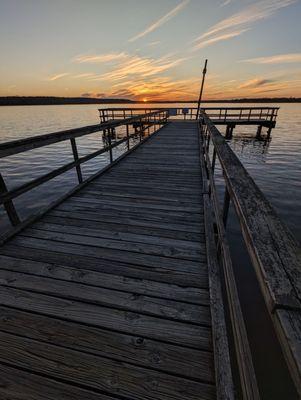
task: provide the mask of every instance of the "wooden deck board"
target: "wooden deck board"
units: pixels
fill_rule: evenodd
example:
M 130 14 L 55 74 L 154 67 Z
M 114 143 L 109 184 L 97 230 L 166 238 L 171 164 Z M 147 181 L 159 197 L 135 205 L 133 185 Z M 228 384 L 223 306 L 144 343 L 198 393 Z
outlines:
M 176 122 L 168 125 L 121 161 L 0 248 L 0 311 L 0 369 L 3 374 L 0 395 L 21 399 L 113 399 L 117 397 L 145 400 L 216 399 L 206 247 L 204 233 L 204 213 L 202 197 L 202 177 L 199 162 L 198 132 L 196 124 Z M 9 377 L 13 370 L 17 375 L 18 383 Z M 48 396 L 43 395 L 43 383 Z

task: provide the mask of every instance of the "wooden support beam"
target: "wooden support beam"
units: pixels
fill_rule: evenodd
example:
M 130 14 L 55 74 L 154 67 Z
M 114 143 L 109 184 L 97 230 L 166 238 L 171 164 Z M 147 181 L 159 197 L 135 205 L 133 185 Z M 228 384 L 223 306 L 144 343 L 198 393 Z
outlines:
M 19 216 L 18 215 L 13 203 L 12 200 L 8 200 L 2 203 L 7 213 L 9 219 L 12 225 L 15 226 L 19 224 L 20 222 Z M 7 191 L 8 193 L 7 187 L 3 178 L 2 174 L 0 172 L 0 195 L 7 194 Z
M 258 125 L 256 136 L 256 139 L 261 139 L 262 125 Z
M 74 157 L 74 161 L 77 162 L 79 158 L 77 149 L 76 142 L 75 138 L 71 138 L 70 140 L 72 148 L 73 155 Z M 76 164 L 76 169 L 78 178 L 78 182 L 81 183 L 83 182 L 82 174 L 81 169 L 81 167 L 79 163 L 77 166 Z

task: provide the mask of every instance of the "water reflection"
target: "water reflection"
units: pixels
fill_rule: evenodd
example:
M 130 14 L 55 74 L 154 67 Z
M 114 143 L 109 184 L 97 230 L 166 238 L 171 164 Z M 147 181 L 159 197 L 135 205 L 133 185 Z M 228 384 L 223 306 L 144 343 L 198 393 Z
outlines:
M 234 137 L 230 140 L 227 141 L 236 154 L 241 158 L 246 159 L 257 162 L 264 163 L 266 162 L 269 149 L 270 145 L 272 139 L 268 140 L 264 139 L 257 139 L 253 137 L 247 137 L 244 136 L 240 137 Z

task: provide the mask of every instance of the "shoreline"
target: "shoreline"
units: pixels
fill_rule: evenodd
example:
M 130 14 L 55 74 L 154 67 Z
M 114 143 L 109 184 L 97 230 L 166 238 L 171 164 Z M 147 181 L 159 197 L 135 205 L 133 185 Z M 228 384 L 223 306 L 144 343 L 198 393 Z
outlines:
M 154 101 L 150 101 L 146 102 L 142 101 L 137 101 L 126 99 L 108 99 L 86 98 L 80 98 L 50 97 L 45 96 L 45 97 L 40 96 L 34 97 L 30 96 L 26 97 L 18 96 L 10 96 L 4 97 L 0 97 L 0 106 L 19 106 L 66 105 L 86 105 L 95 104 L 100 105 L 121 104 L 125 105 L 140 104 L 177 104 L 181 103 L 186 104 L 190 104 L 197 103 L 197 100 L 184 100 Z M 301 98 L 252 98 L 254 99 L 246 98 L 239 99 L 232 99 L 210 100 L 203 100 L 202 103 L 212 104 L 221 103 L 227 104 L 228 103 L 235 103 L 239 104 L 248 103 L 265 103 L 269 104 L 274 103 L 301 103 Z

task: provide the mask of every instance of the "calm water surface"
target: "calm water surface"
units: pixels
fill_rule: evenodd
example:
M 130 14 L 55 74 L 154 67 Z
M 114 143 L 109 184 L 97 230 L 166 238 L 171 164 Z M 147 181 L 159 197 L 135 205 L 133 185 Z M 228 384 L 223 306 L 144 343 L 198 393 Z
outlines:
M 267 142 L 255 140 L 256 127 L 237 127 L 230 144 L 260 188 L 299 241 L 301 240 L 301 217 L 300 213 L 301 195 L 301 104 L 281 104 L 276 128 L 272 132 L 272 140 Z M 243 243 L 240 237 L 239 225 L 231 209 L 227 227 L 237 280 L 244 313 L 247 317 L 247 326 L 260 386 L 264 393 L 263 399 L 295 399 L 295 393 L 290 389 L 288 374 L 281 366 L 281 355 L 277 349 L 277 343 L 265 312 L 263 302 L 253 269 L 250 263 Z M 18 139 L 46 133 L 98 123 L 98 105 L 62 105 L 58 106 L 38 106 L 0 107 L 0 142 Z M 69 143 L 66 142 L 35 150 L 0 160 L 0 171 L 3 175 L 9 188 L 14 187 L 64 164 L 73 159 Z M 75 172 L 71 171 L 17 199 L 16 204 L 19 213 L 24 217 L 77 184 Z M 77 140 L 80 157 L 103 146 L 101 133 L 96 133 Z M 83 165 L 84 177 L 89 175 L 108 163 L 108 156 L 104 154 Z M 0 227 L 3 231 L 8 224 L 5 214 L 1 209 Z M 217 169 L 217 184 L 222 191 L 222 182 Z M 167 106 L 181 107 L 181 103 Z M 115 151 L 115 155 L 123 150 L 122 148 Z M 221 104 L 221 106 L 231 106 L 231 104 Z M 154 104 L 147 105 L 155 108 Z M 244 104 L 248 107 L 253 104 Z M 158 107 L 164 107 L 161 103 Z

